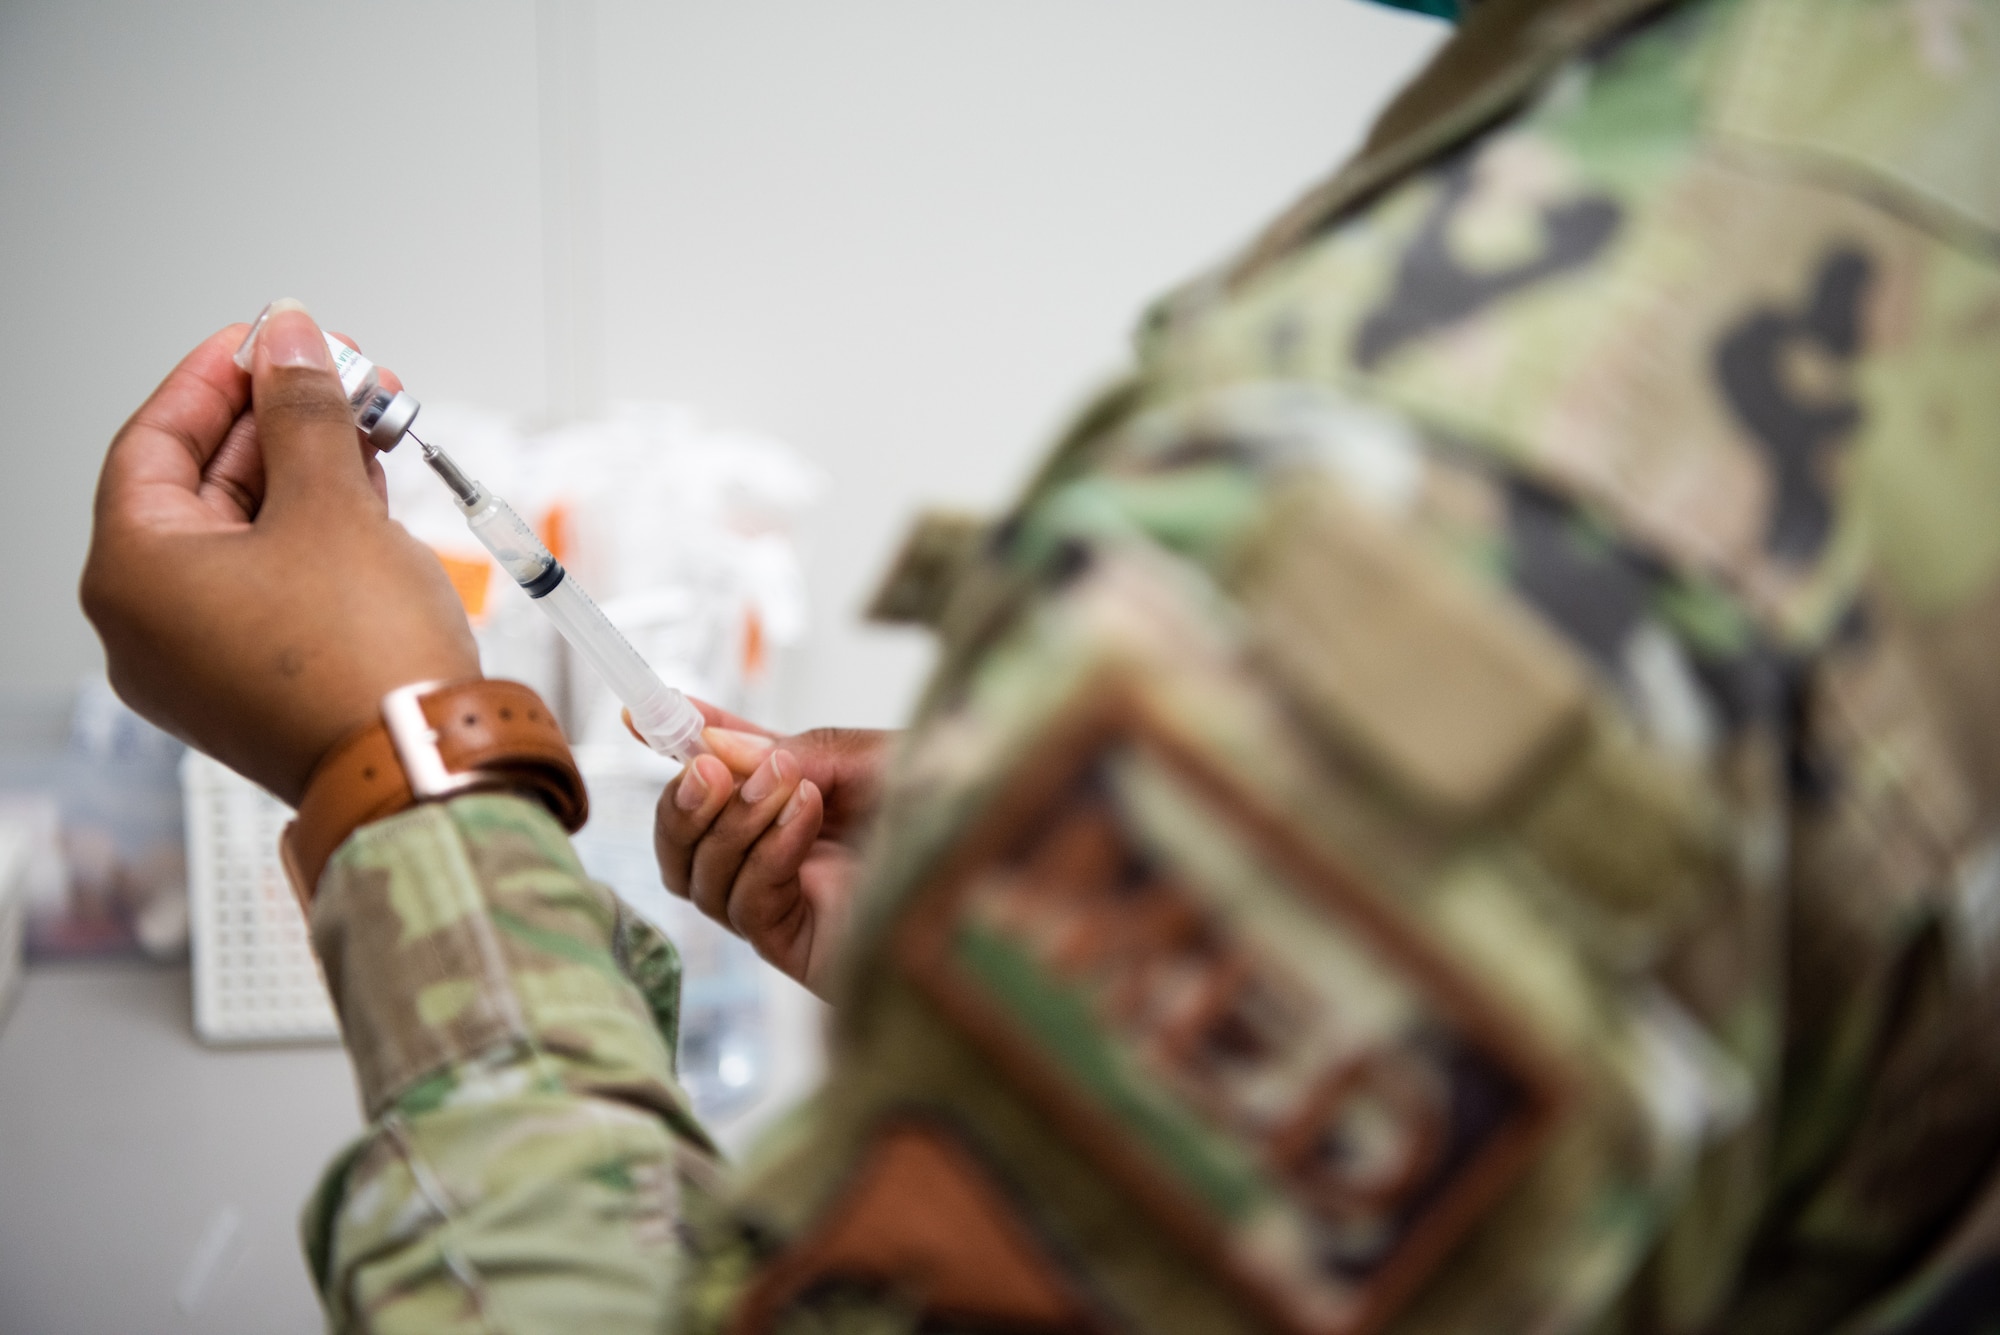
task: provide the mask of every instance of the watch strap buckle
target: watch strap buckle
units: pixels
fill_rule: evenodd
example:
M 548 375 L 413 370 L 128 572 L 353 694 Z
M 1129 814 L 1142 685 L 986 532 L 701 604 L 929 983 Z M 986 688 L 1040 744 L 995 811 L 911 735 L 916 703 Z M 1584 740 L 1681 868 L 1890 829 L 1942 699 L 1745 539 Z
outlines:
M 471 678 L 458 681 L 421 681 L 392 690 L 380 699 L 377 721 L 351 734 L 319 762 L 300 801 L 298 816 L 284 837 L 288 876 L 303 903 L 309 903 L 317 880 L 336 848 L 356 829 L 421 804 L 483 791 L 516 792 L 539 800 L 568 832 L 580 829 L 588 815 L 587 791 L 556 717 L 530 688 L 515 682 Z
M 423 681 L 396 688 L 384 695 L 379 706 L 383 723 L 410 788 L 412 799 L 418 802 L 440 800 L 491 783 L 491 776 L 477 769 L 457 773 L 448 767 L 439 748 L 440 735 L 423 708 L 423 698 L 449 684 L 442 681 Z

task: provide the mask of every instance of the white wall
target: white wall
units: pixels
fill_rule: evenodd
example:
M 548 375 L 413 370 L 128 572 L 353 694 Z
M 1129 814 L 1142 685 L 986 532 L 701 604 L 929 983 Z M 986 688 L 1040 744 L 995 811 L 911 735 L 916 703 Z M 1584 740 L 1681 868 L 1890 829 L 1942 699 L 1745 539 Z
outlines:
M 809 535 L 818 621 L 791 721 L 893 722 L 913 694 L 927 656 L 919 638 L 858 627 L 855 615 L 910 514 L 925 501 L 999 506 L 1071 406 L 1122 359 L 1125 336 L 1145 299 L 1228 251 L 1353 144 L 1371 111 L 1438 38 L 1435 24 L 1345 0 L 848 0 L 742 0 L 707 5 L 480 0 L 154 4 L 7 0 L 0 15 L 0 400 L 8 404 L 0 514 L 18 572 L 0 591 L 0 689 L 59 689 L 98 660 L 73 598 L 97 462 L 116 425 L 187 346 L 277 294 L 294 294 L 404 375 L 418 394 L 534 414 L 595 399 L 674 397 L 787 439 L 821 463 L 833 488 Z

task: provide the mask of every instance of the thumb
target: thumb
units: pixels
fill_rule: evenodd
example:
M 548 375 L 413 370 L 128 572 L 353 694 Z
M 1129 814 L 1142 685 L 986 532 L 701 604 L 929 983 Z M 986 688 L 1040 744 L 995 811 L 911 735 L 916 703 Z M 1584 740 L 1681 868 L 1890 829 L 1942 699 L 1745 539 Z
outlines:
M 300 304 L 288 299 L 275 303 L 259 334 L 252 366 L 252 401 L 266 476 L 265 514 L 303 503 L 321 507 L 365 499 L 376 504 L 348 400 L 341 386 L 323 333 Z

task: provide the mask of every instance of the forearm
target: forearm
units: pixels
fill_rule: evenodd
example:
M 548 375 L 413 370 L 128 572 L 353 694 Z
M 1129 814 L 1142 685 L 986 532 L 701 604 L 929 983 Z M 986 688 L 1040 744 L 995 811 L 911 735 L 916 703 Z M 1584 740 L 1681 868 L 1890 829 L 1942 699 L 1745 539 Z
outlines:
M 322 879 L 313 914 L 313 936 L 346 1031 L 370 1129 L 328 1172 L 304 1222 L 311 1265 L 334 1330 L 659 1330 L 668 1320 L 679 1182 L 688 1163 L 711 1153 L 673 1078 L 671 1039 L 678 975 L 669 948 L 584 875 L 559 827 L 531 801 L 487 795 L 419 808 L 362 830 L 339 851 Z

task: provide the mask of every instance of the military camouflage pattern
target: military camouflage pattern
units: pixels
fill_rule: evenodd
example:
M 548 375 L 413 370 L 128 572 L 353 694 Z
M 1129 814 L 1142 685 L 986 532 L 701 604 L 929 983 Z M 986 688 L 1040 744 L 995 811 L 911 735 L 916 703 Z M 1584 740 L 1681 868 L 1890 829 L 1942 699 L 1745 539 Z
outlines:
M 2000 1306 L 2000 365 L 2000 4 L 1990 0 L 1486 0 L 1353 162 L 1228 267 L 1164 299 L 1143 326 L 1136 371 L 1082 414 L 1013 512 L 979 536 L 950 516 L 914 536 L 876 609 L 936 626 L 944 659 L 895 764 L 838 995 L 834 1080 L 729 1179 L 718 1179 L 671 1083 L 671 957 L 582 878 L 553 825 L 519 801 L 469 798 L 365 830 L 334 861 L 314 923 L 376 1126 L 331 1174 L 308 1229 L 333 1324 L 345 1328 L 670 1328 L 688 1331 L 1917 1332 L 1978 1329 Z
M 584 875 L 558 823 L 533 801 L 509 796 L 471 796 L 417 809 L 361 830 L 341 848 L 323 876 L 312 919 L 313 939 L 337 1003 L 371 1129 L 331 1167 L 305 1217 L 307 1251 L 333 1328 L 367 1330 L 651 1329 L 673 1290 L 680 1184 L 714 1153 L 673 1078 L 680 966 L 671 946 Z

